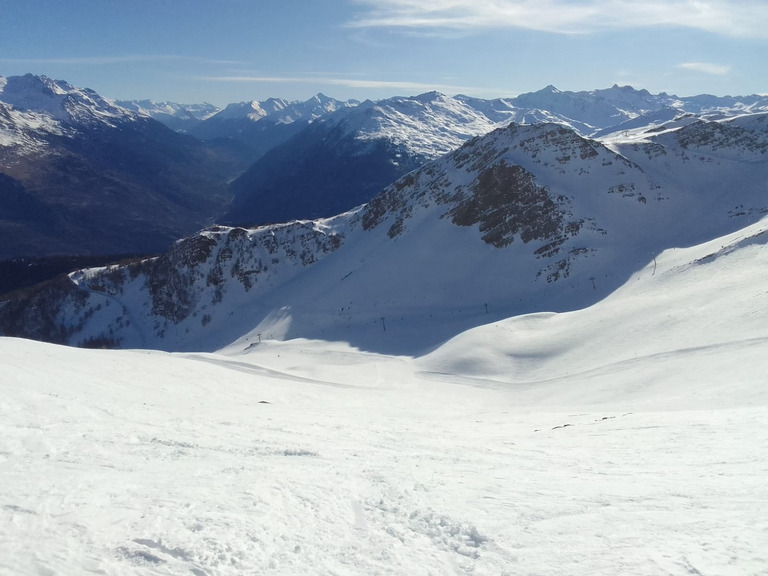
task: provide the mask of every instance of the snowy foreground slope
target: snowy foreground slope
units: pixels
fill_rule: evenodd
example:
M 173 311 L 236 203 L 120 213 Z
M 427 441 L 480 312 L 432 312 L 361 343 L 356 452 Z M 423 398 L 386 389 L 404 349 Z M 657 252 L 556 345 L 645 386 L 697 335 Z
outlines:
M 768 460 L 768 385 L 768 219 L 699 246 L 665 251 L 607 298 L 583 310 L 512 317 L 461 334 L 420 358 L 365 353 L 343 344 L 306 340 L 235 343 L 217 353 L 172 354 L 149 351 L 87 351 L 10 338 L 0 339 L 0 574 L 183 574 L 204 575 L 267 574 L 690 575 L 756 575 L 768 573 Z

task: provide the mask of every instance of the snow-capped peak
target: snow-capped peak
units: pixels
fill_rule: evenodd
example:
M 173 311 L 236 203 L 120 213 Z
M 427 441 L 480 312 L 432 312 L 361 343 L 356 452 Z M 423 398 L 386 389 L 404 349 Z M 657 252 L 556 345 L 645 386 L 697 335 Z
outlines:
M 433 102 L 441 100 L 446 100 L 447 96 L 437 91 L 429 91 L 413 97 L 413 99 L 423 103 Z
M 259 102 L 254 100 L 235 103 L 231 103 L 213 117 L 219 120 L 229 120 L 246 118 L 252 121 L 257 121 L 268 114 L 262 108 Z
M 321 92 L 318 92 L 318 93 L 308 100 L 308 102 L 313 100 L 320 103 L 325 103 L 335 100 Z
M 416 156 L 435 158 L 455 149 L 469 138 L 488 133 L 499 125 L 460 99 L 446 96 L 437 92 L 429 92 L 415 97 L 395 97 L 375 102 L 368 100 L 352 109 L 342 110 L 323 119 L 330 124 L 342 125 L 345 132 L 362 141 L 385 139 L 396 145 L 403 146 Z
M 18 110 L 48 115 L 57 120 L 70 124 L 90 124 L 96 122 L 109 122 L 114 119 L 129 117 L 131 113 L 102 97 L 92 90 L 77 88 L 62 80 L 54 80 L 47 77 L 28 74 L 22 76 L 14 76 L 5 78 L 0 91 L 0 100 L 12 106 Z

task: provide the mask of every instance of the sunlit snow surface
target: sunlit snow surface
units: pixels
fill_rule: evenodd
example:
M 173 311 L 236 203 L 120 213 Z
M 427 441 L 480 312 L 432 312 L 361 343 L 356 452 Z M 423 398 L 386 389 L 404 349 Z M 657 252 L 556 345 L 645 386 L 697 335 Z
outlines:
M 762 223 L 699 247 L 666 251 L 605 300 L 583 311 L 514 317 L 460 334 L 425 357 L 411 358 L 362 353 L 344 344 L 302 340 L 234 345 L 216 354 L 173 354 L 143 351 L 89 351 L 0 338 L 0 574 L 275 574 L 690 575 L 759 575 L 768 573 L 768 238 Z

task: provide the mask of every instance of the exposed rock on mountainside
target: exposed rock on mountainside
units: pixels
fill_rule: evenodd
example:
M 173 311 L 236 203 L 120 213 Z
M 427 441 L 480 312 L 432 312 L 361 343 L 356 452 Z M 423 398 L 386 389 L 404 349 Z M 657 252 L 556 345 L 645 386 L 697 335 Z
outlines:
M 564 242 L 563 229 L 563 214 L 549 195 L 547 189 L 536 184 L 532 174 L 520 166 L 508 165 L 504 159 L 479 172 L 477 180 L 472 186 L 469 194 L 462 191 L 446 199 L 446 203 L 457 203 L 448 213 L 455 224 L 462 226 L 479 225 L 483 241 L 500 248 L 510 244 L 517 234 L 524 243 L 534 240 L 548 239 L 549 243 L 539 250 L 543 252 L 553 249 Z M 572 223 L 571 228 L 578 233 L 578 224 Z

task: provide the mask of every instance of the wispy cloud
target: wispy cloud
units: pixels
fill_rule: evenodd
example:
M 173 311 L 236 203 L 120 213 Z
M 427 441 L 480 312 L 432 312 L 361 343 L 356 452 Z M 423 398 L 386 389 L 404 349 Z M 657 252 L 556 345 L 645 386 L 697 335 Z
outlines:
M 217 82 L 252 83 L 319 84 L 317 85 L 340 86 L 361 89 L 388 89 L 414 91 L 427 91 L 434 90 L 451 93 L 484 91 L 475 87 L 446 84 L 432 84 L 419 82 L 364 79 L 349 77 L 344 78 L 321 76 L 278 76 L 234 75 L 232 76 L 201 76 L 196 78 L 199 80 Z
M 604 0 L 486 0 L 482 2 L 475 0 L 355 0 L 364 10 L 345 25 L 352 28 L 393 28 L 429 31 L 440 29 L 468 29 L 517 28 L 564 34 L 584 34 L 607 29 L 626 29 L 664 26 L 696 29 L 727 36 L 742 37 L 768 38 L 768 3 L 763 0 Z
M 158 62 L 167 61 L 188 61 L 202 64 L 225 65 L 231 65 L 242 64 L 242 62 L 231 60 L 222 60 L 172 55 L 138 55 L 111 56 L 77 57 L 45 58 L 0 58 L 0 63 L 15 64 L 27 64 L 31 65 L 38 64 L 75 65 L 109 65 L 131 63 Z
M 730 71 L 732 66 L 713 63 L 701 62 L 688 62 L 677 65 L 677 68 L 689 70 L 717 76 L 726 76 Z

